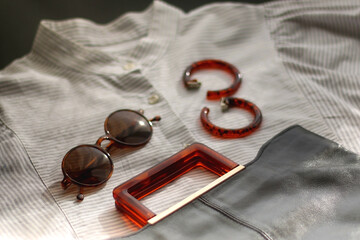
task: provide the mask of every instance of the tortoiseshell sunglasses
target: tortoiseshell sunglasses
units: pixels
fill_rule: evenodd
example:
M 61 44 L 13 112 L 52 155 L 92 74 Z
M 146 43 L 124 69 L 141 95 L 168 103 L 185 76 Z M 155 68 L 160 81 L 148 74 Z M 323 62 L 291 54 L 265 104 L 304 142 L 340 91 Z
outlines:
M 61 183 L 62 187 L 65 189 L 73 183 L 79 186 L 79 193 L 76 198 L 80 201 L 84 199 L 83 191 L 82 187 L 95 187 L 105 182 L 111 177 L 113 170 L 113 162 L 108 151 L 110 147 L 114 144 L 120 147 L 134 147 L 146 144 L 150 139 L 152 135 L 152 121 L 159 121 L 161 118 L 157 116 L 150 120 L 145 117 L 142 110 L 138 111 L 135 111 L 127 109 L 123 109 L 111 113 L 106 119 L 104 124 L 105 134 L 99 138 L 95 144 L 86 144 L 77 146 L 68 151 L 62 162 L 62 169 L 64 176 L 64 178 Z M 104 140 L 110 141 L 106 148 L 101 145 Z

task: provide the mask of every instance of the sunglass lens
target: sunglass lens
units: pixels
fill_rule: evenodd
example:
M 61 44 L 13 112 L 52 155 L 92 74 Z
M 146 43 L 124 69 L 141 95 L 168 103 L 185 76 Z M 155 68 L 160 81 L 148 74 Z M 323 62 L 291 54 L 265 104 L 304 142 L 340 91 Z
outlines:
M 152 128 L 148 120 L 139 113 L 133 111 L 127 110 L 120 110 L 113 113 L 108 117 L 106 127 L 106 131 L 118 141 L 123 144 L 132 145 L 140 145 L 146 143 L 150 138 L 152 134 Z
M 93 145 L 81 145 L 72 149 L 68 152 L 64 158 L 62 165 L 64 173 L 74 182 L 82 185 L 89 186 L 95 186 L 100 184 L 104 182 L 111 176 L 113 168 L 112 162 L 108 155 L 99 148 Z

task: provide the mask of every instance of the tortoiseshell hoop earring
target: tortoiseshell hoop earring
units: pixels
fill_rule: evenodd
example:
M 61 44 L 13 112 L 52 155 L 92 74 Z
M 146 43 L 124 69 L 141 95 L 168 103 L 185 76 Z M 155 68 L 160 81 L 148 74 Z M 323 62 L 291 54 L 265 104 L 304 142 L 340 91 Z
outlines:
M 223 138 L 239 138 L 247 136 L 255 131 L 260 125 L 262 121 L 262 114 L 259 108 L 255 104 L 244 99 L 238 98 L 227 97 L 221 99 L 221 106 L 223 111 L 230 107 L 237 107 L 242 108 L 249 111 L 253 114 L 254 118 L 252 122 L 247 126 L 243 128 L 234 129 L 230 129 L 222 128 L 211 123 L 208 118 L 208 115 L 210 111 L 209 108 L 205 107 L 201 110 L 200 119 L 203 127 L 213 135 Z
M 197 79 L 190 79 L 191 74 L 200 70 L 207 69 L 217 69 L 222 70 L 232 75 L 233 79 L 231 86 L 225 89 L 214 91 L 207 91 L 207 99 L 211 100 L 215 100 L 232 95 L 237 91 L 240 86 L 242 79 L 240 72 L 236 67 L 231 64 L 221 60 L 212 59 L 208 59 L 192 63 L 191 65 L 187 67 L 183 75 L 183 81 L 187 89 L 196 89 L 200 88 L 201 84 Z

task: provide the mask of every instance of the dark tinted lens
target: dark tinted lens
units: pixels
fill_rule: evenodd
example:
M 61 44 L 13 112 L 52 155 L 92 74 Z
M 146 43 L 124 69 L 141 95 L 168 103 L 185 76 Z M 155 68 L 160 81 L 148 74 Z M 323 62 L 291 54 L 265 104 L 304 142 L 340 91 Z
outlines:
M 108 133 L 122 143 L 133 145 L 137 145 L 142 144 L 148 141 L 152 133 L 152 129 L 148 121 L 141 115 L 139 113 L 127 110 L 121 110 L 116 112 L 115 112 L 110 115 L 107 121 L 106 129 Z
M 95 146 L 89 145 L 81 145 L 70 150 L 65 157 L 63 161 L 63 170 L 72 180 L 84 185 L 97 185 L 107 180 L 110 176 L 112 172 L 113 166 L 111 161 L 109 157 L 102 151 Z

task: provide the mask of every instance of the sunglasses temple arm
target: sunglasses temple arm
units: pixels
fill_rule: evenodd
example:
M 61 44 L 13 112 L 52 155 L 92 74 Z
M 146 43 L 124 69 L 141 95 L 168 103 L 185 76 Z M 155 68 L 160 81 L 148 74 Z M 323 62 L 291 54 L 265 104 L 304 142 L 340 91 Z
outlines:
M 61 185 L 63 189 L 67 189 L 71 184 L 71 182 L 69 178 L 65 177 L 64 178 L 61 182 Z
M 79 187 L 79 192 L 77 196 L 77 198 L 80 202 L 81 201 L 84 199 L 83 188 L 81 187 Z
M 160 116 L 156 116 L 148 121 L 153 122 L 154 122 L 162 120 L 161 119 L 161 117 Z

